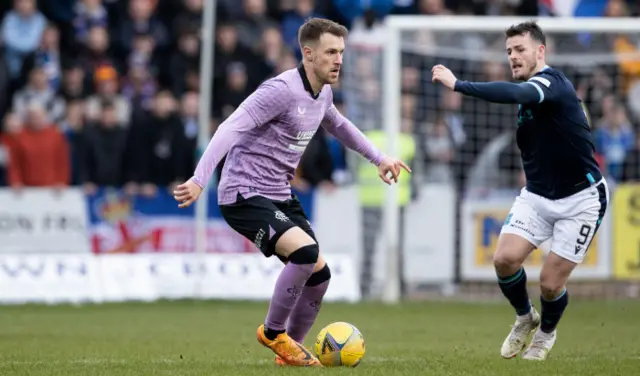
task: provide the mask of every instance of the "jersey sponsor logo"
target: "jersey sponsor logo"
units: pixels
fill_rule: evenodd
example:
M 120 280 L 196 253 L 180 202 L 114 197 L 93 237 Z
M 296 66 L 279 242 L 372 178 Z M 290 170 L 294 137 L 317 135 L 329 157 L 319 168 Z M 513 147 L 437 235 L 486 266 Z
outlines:
M 306 148 L 313 137 L 317 131 L 299 131 L 296 135 L 296 144 L 290 144 L 288 148 L 292 150 L 303 152 Z
M 535 81 L 541 83 L 547 87 L 548 88 L 550 87 L 551 83 L 549 80 L 543 77 L 535 76 L 536 77 L 532 77 L 529 81 Z
M 509 219 L 509 224 L 508 222 L 507 226 L 521 230 L 534 237 L 535 235 L 531 229 L 531 219 L 529 219 L 529 223 L 526 223 L 521 220 L 517 219 L 515 221 L 511 221 L 511 219 Z
M 297 111 L 298 115 L 302 117 L 303 116 L 304 116 L 306 112 L 306 108 L 305 108 L 298 106 L 297 107 Z
M 613 268 L 614 276 L 619 279 L 632 279 L 636 280 L 640 279 L 640 184 L 623 184 L 616 188 L 613 203 L 614 204 L 612 233 L 613 237 Z

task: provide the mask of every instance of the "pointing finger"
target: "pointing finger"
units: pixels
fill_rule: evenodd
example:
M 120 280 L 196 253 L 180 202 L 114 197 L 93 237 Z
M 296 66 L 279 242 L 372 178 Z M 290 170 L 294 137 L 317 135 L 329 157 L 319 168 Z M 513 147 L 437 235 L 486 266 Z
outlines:
M 399 159 L 398 164 L 408 172 L 411 173 L 412 171 L 401 159 L 400 161 Z

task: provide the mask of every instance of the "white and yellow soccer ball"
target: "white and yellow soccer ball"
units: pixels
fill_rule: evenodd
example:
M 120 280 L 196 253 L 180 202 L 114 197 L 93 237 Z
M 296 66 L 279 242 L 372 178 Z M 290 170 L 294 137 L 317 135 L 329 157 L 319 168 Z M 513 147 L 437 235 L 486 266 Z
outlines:
M 363 335 L 356 327 L 351 324 L 344 322 L 335 322 L 328 325 L 321 330 L 318 335 L 314 347 L 314 351 L 316 356 L 325 367 L 343 366 L 350 367 L 355 367 L 360 364 L 365 353 L 365 344 Z

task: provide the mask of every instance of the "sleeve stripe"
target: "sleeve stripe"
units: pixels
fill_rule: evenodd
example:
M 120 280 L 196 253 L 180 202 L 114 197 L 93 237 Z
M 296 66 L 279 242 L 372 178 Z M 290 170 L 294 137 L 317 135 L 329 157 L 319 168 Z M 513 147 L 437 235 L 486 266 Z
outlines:
M 528 81 L 536 81 L 543 84 L 544 85 L 548 88 L 550 87 L 551 83 L 548 79 L 542 77 L 536 76 L 529 79 L 531 80 Z
M 540 99 L 538 103 L 542 103 L 544 100 L 544 93 L 542 89 L 536 84 L 534 82 L 528 81 L 526 83 L 530 84 L 536 88 L 540 96 Z

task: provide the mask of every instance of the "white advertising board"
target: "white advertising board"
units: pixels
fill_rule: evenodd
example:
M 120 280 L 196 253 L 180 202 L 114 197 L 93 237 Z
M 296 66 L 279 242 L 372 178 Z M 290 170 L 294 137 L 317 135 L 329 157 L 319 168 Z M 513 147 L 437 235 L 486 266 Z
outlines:
M 210 254 L 201 256 L 194 254 L 161 254 L 79 255 L 58 254 L 0 255 L 0 303 L 23 303 L 27 302 L 60 303 L 64 302 L 147 301 L 184 298 L 213 299 L 268 300 L 271 296 L 275 282 L 283 265 L 276 257 L 266 258 L 257 254 Z M 334 300 L 354 302 L 361 299 L 351 258 L 346 255 L 332 254 L 325 257 L 331 266 L 332 280 L 325 299 Z
M 29 188 L 18 191 L 7 189 L 0 189 L 0 253 L 49 253 L 53 254 L 68 253 L 90 253 L 89 233 L 87 227 L 89 223 L 85 197 L 80 189 L 70 188 L 59 191 L 49 189 Z

